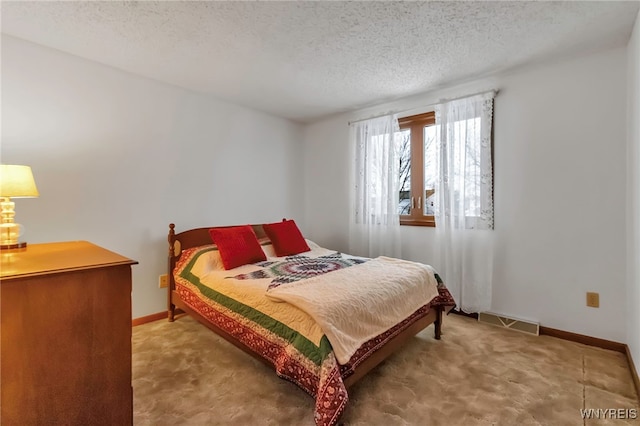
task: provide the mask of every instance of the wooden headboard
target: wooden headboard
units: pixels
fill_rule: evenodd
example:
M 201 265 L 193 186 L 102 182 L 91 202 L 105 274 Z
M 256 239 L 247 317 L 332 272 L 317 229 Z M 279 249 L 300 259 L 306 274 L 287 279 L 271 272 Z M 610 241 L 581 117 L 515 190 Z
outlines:
M 168 241 L 169 245 L 168 263 L 169 295 L 175 288 L 173 273 L 176 263 L 180 256 L 183 250 L 200 246 L 213 244 L 209 231 L 214 226 L 191 229 L 178 233 L 175 232 L 175 224 L 171 223 L 169 227 Z M 268 237 L 263 229 L 262 224 L 251 225 L 258 239 Z M 232 226 L 224 226 L 219 228 L 227 228 Z

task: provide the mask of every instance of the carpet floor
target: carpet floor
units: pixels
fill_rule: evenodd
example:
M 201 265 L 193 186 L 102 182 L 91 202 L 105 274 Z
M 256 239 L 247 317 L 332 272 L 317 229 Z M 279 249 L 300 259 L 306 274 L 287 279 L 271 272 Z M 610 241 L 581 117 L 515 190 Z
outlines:
M 639 403 L 625 355 L 547 336 L 533 336 L 481 323 L 466 317 L 450 315 L 444 319 L 442 341 L 433 339 L 433 326 L 428 327 L 349 390 L 350 402 L 341 420 L 346 425 L 593 425 L 640 425 Z M 314 400 L 295 385 L 277 377 L 273 370 L 227 342 L 188 316 L 181 316 L 173 323 L 164 320 L 133 327 L 133 352 L 134 426 L 188 425 L 313 425 Z M 637 419 L 583 419 L 580 409 L 611 409 L 636 410 Z

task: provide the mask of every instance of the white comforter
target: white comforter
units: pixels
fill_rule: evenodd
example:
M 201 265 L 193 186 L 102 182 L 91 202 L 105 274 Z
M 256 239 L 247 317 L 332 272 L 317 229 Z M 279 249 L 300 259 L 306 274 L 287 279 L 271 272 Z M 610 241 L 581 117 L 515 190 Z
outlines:
M 385 257 L 378 257 L 365 263 L 314 277 L 278 286 L 267 291 L 267 296 L 273 300 L 287 302 L 308 313 L 320 326 L 332 345 L 336 358 L 340 364 L 345 364 L 362 344 L 387 330 L 410 315 L 438 295 L 437 284 L 433 270 L 430 266 L 414 262 Z

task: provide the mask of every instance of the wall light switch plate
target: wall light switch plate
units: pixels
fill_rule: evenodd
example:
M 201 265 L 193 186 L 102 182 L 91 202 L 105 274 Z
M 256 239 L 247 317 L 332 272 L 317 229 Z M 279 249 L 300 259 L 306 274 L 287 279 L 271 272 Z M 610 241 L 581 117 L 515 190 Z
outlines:
M 599 293 L 591 292 L 587 292 L 586 301 L 587 306 L 590 307 L 598 308 L 599 306 Z
M 168 287 L 168 275 L 166 274 L 164 274 L 159 276 L 159 288 L 164 288 Z

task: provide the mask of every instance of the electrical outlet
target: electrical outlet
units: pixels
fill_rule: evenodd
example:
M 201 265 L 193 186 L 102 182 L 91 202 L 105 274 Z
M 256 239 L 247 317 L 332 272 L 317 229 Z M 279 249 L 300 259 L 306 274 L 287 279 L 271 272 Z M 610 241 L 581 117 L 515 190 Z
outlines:
M 599 306 L 599 293 L 591 292 L 587 292 L 586 301 L 587 306 L 590 307 L 598 308 Z
M 168 287 L 169 282 L 167 273 L 159 276 L 159 288 L 164 288 Z

